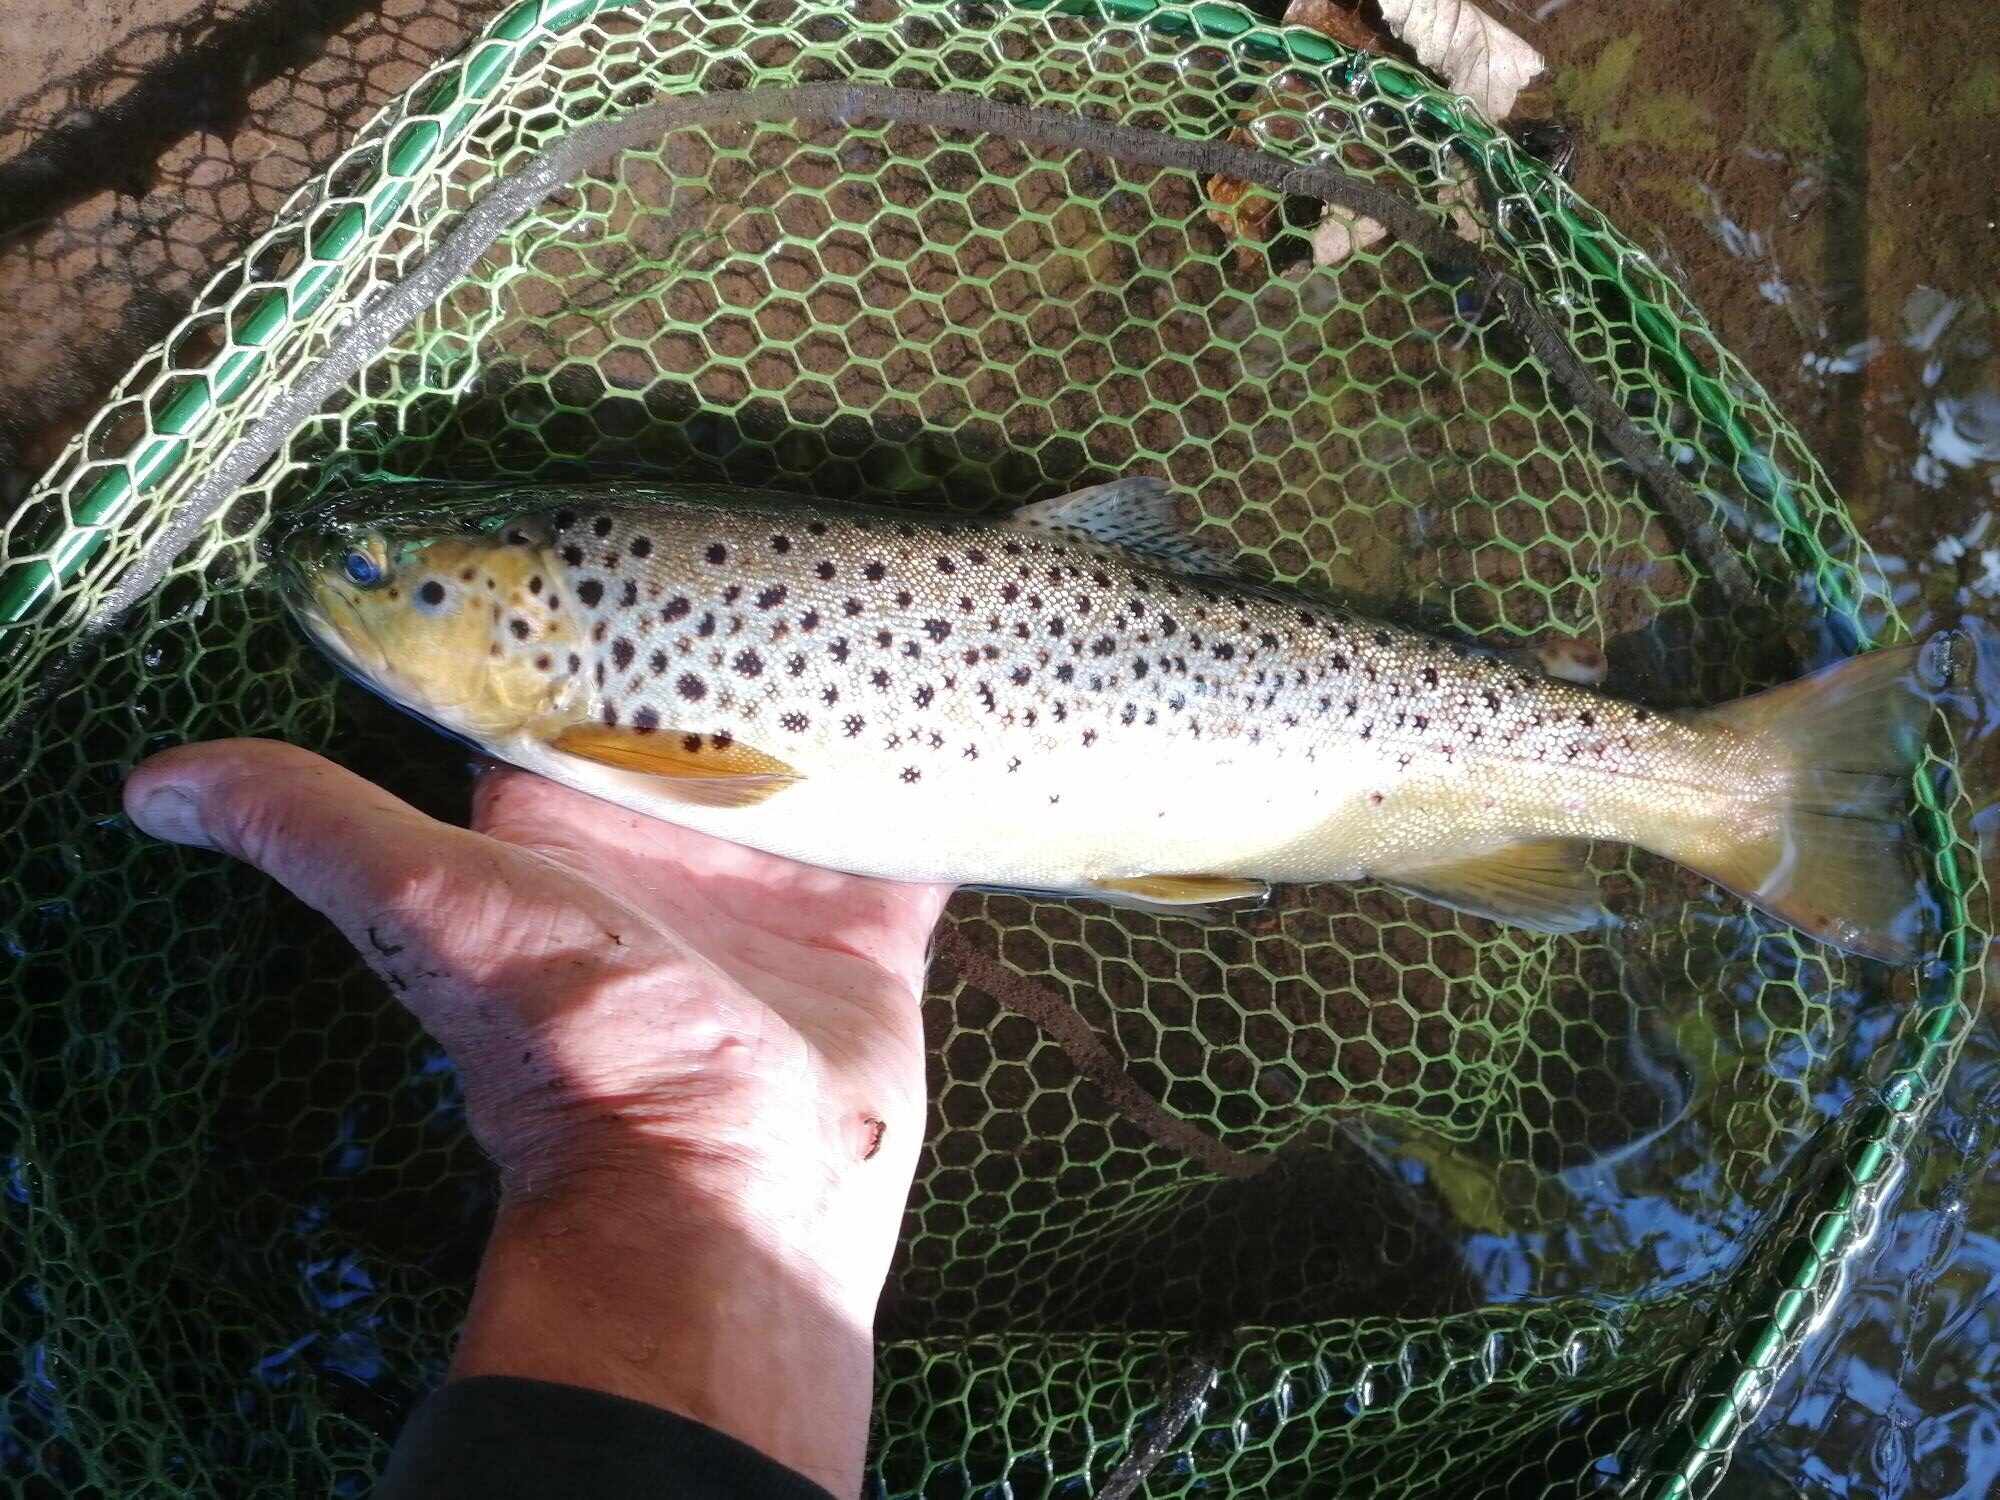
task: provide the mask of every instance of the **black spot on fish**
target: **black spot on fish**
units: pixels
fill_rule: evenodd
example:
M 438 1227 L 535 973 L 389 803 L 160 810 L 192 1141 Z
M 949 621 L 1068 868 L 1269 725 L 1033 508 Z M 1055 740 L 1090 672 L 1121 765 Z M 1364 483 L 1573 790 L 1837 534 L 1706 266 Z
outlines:
M 560 555 L 563 561 L 570 566 L 575 567 L 581 564 L 583 555 L 580 547 L 573 543 L 562 548 Z
M 615 727 L 618 723 L 618 714 L 616 709 L 613 705 L 607 704 L 602 708 L 600 717 L 606 727 Z
M 808 609 L 799 618 L 799 628 L 803 631 L 808 633 L 816 629 L 820 621 L 820 614 L 815 610 Z
M 787 658 L 786 666 L 788 674 L 794 677 L 802 675 L 806 668 L 806 658 L 801 654 L 796 653 Z
M 612 656 L 615 669 L 622 671 L 629 667 L 635 655 L 635 648 L 629 639 L 621 637 L 614 641 L 612 648 Z
M 684 734 L 682 741 L 683 750 L 691 754 L 698 753 L 702 747 L 701 735 L 694 733 Z
M 642 707 L 635 711 L 631 725 L 638 733 L 650 733 L 659 729 L 660 717 L 657 710 L 651 707 Z
M 1491 712 L 1498 712 L 1501 707 L 1501 699 L 1497 692 L 1489 688 L 1482 691 L 1482 701 L 1486 709 Z
M 712 565 L 722 566 L 727 560 L 727 549 L 722 543 L 712 543 L 707 547 L 704 555 L 707 562 Z
M 641 535 L 633 538 L 629 545 L 629 550 L 634 559 L 644 559 L 649 556 L 652 550 L 653 544 L 649 537 Z
M 663 674 L 668 664 L 668 658 L 664 650 L 654 650 L 649 659 L 649 667 L 652 674 L 656 676 Z
M 739 653 L 732 663 L 734 670 L 743 676 L 753 678 L 761 674 L 764 666 L 761 656 L 753 650 L 746 650 Z
M 1586 729 L 1593 728 L 1596 722 L 1593 712 L 1586 710 L 1579 712 L 1577 719 L 1579 724 Z
M 909 590 L 899 590 L 894 597 L 897 606 L 906 608 L 912 603 L 913 595 Z
M 900 780 L 907 784 L 915 783 L 920 780 L 921 772 L 915 767 L 905 767 L 900 774 Z
M 836 577 L 837 573 L 836 565 L 832 562 L 823 560 L 817 564 L 815 570 L 817 577 L 823 581 L 830 581 Z
M 551 670 L 553 666 L 553 659 L 548 653 L 537 654 L 534 659 L 533 664 L 536 670 L 545 672 Z
M 756 597 L 755 603 L 759 609 L 769 609 L 783 603 L 787 596 L 787 589 L 782 585 L 774 585 L 761 591 Z
M 1226 661 L 1234 658 L 1235 648 L 1231 643 L 1224 642 L 1216 644 L 1212 649 L 1212 654 L 1216 659 Z
M 1082 744 L 1086 747 L 1093 746 L 1097 738 L 1097 731 L 1093 728 L 1088 728 L 1083 731 L 1082 738 Z
M 807 528 L 809 534 L 816 537 L 825 535 L 828 529 L 826 524 L 822 521 L 815 520 L 809 522 Z
M 869 562 L 864 568 L 864 578 L 871 582 L 880 582 L 886 574 L 886 565 L 878 560 Z
M 820 696 L 821 700 L 825 705 L 832 706 L 838 702 L 840 696 L 838 688 L 829 684 L 821 690 Z
M 691 602 L 684 596 L 675 596 L 662 607 L 661 613 L 663 621 L 671 623 L 687 616 L 691 610 Z
M 1392 639 L 1388 632 L 1379 630 L 1374 633 L 1373 640 L 1376 647 L 1386 648 L 1391 645 Z
M 771 537 L 770 544 L 773 551 L 778 554 L 783 555 L 789 552 L 792 544 L 790 537 L 782 534 L 776 534 Z
M 845 737 L 853 738 L 858 736 L 865 727 L 865 721 L 861 716 L 851 715 L 844 718 L 842 726 Z
M 509 629 L 516 639 L 522 641 L 527 641 L 532 633 L 532 628 L 529 622 L 524 618 L 516 616 L 509 621 Z
M 914 691 L 912 697 L 914 704 L 919 708 L 927 707 L 933 701 L 934 690 L 930 684 L 921 684 Z
M 446 598 L 446 591 L 443 585 L 435 579 L 428 579 L 417 589 L 417 597 L 421 603 L 433 607 L 441 605 Z
M 781 727 L 789 732 L 797 733 L 805 730 L 808 726 L 808 717 L 802 713 L 794 711 L 782 715 L 779 722 Z
M 621 607 L 631 607 L 637 604 L 638 588 L 636 581 L 628 580 L 624 583 L 619 602 Z
M 872 671 L 870 675 L 870 682 L 876 689 L 886 691 L 890 682 L 888 671 L 879 668 Z
M 576 652 L 570 652 L 567 657 L 567 669 L 572 675 L 581 669 L 581 657 Z
M 1116 649 L 1116 642 L 1111 636 L 1100 636 L 1092 641 L 1090 649 L 1094 656 L 1102 657 L 1112 654 Z
M 579 598 L 586 607 L 595 607 L 600 603 L 603 593 L 603 584 L 595 579 L 586 579 L 578 585 L 577 592 Z
M 843 614 L 847 617 L 854 617 L 863 612 L 864 606 L 858 598 L 847 598 L 843 604 Z
M 1064 683 L 1068 683 L 1072 681 L 1075 675 L 1074 668 L 1071 664 L 1065 663 L 1058 666 L 1055 673 L 1057 681 Z
M 744 588 L 739 584 L 730 584 L 723 590 L 722 601 L 725 605 L 734 604 L 741 596 Z
M 707 687 L 704 681 L 699 677 L 690 673 L 679 677 L 676 684 L 676 691 L 682 699 L 692 702 L 699 701 L 706 695 Z
M 935 565 L 938 572 L 948 575 L 955 574 L 957 570 L 955 562 L 949 557 L 941 555 L 935 558 Z
M 697 625 L 697 634 L 703 638 L 711 637 L 716 629 L 716 616 L 712 613 L 704 613 Z
M 1439 675 L 1437 669 L 1428 666 L 1422 669 L 1421 676 L 1425 686 L 1435 688 L 1439 682 Z
M 1025 685 L 1031 680 L 1031 670 L 1025 666 L 1018 666 L 1010 670 L 1009 680 L 1016 685 Z
M 607 537 L 613 528 L 613 519 L 608 515 L 598 515 L 592 522 L 592 533 L 600 539 Z M 559 518 L 565 513 L 559 513 L 557 525 L 559 529 L 566 529 L 575 522 L 573 514 L 568 522 Z
M 1178 631 L 1180 625 L 1171 615 L 1164 615 L 1159 618 L 1159 628 L 1163 637 L 1170 637 Z
M 1651 716 L 1651 711 L 1644 708 L 1639 708 L 1634 710 L 1633 715 L 1635 723 L 1643 723 L 1648 721 Z

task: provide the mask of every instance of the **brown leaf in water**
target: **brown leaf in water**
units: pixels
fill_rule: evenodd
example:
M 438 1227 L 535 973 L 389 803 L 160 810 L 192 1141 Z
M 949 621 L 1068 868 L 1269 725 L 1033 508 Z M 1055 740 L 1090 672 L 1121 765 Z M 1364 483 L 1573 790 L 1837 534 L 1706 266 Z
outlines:
M 1309 27 L 1347 46 L 1379 55 L 1386 55 L 1388 49 L 1382 36 L 1355 10 L 1334 0 L 1290 0 L 1283 17 L 1284 24 Z
M 1544 73 L 1546 64 L 1534 47 L 1468 0 L 1379 0 L 1384 20 L 1390 31 L 1413 52 L 1423 66 L 1440 76 L 1453 91 L 1471 98 L 1488 119 L 1499 125 L 1510 117 L 1523 90 Z
M 1219 174 L 1210 178 L 1206 186 L 1213 205 L 1207 212 L 1212 222 L 1240 239 L 1259 242 L 1269 239 L 1278 226 L 1280 201 L 1269 193 L 1254 193 L 1246 183 Z M 1308 27 L 1350 47 L 1380 55 L 1387 53 L 1383 39 L 1356 11 L 1333 0 L 1291 0 L 1283 17 L 1285 23 Z M 1255 138 L 1240 126 L 1227 137 L 1232 143 L 1255 145 Z

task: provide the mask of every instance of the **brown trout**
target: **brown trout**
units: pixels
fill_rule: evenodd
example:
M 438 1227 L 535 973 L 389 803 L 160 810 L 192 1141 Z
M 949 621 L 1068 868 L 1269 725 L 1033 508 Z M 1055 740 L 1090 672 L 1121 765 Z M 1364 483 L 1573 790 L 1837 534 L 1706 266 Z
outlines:
M 487 490 L 441 514 L 426 485 L 365 492 L 284 544 L 285 595 L 304 627 L 344 668 L 387 698 L 497 758 L 626 807 L 802 861 L 867 875 L 1080 895 L 1163 908 L 1259 897 L 1277 882 L 1378 881 L 1466 911 L 1538 931 L 1578 931 L 1606 919 L 1585 856 L 1593 839 L 1633 844 L 1690 868 L 1778 918 L 1838 947 L 1898 962 L 1914 955 L 1921 921 L 1902 819 L 1931 698 L 1916 681 L 1914 648 L 1875 652 L 1756 696 L 1700 712 L 1664 712 L 1615 699 L 1473 648 L 1363 618 L 1341 607 L 1232 578 L 1178 529 L 1166 487 L 1149 479 L 1115 482 L 989 521 L 929 520 L 759 493 L 691 487 Z M 385 521 L 348 520 L 413 493 L 421 507 Z

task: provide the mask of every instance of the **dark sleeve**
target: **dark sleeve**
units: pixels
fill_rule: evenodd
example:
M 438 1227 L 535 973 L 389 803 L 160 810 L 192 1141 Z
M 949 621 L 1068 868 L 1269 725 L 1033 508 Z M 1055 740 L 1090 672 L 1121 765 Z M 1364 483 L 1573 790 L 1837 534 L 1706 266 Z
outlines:
M 482 1376 L 447 1384 L 420 1404 L 405 1426 L 375 1496 L 380 1500 L 546 1500 L 774 1500 L 833 1500 L 828 1491 L 739 1441 L 689 1418 L 609 1394 L 523 1378 Z

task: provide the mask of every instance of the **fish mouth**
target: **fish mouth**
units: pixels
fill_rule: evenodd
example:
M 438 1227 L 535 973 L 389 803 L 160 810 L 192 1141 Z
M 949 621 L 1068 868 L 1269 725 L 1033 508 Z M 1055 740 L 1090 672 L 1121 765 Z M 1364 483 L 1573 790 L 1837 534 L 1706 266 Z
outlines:
M 379 688 L 390 672 L 387 657 L 377 645 L 349 591 L 288 564 L 279 593 L 285 605 L 304 631 L 347 673 L 371 688 Z

